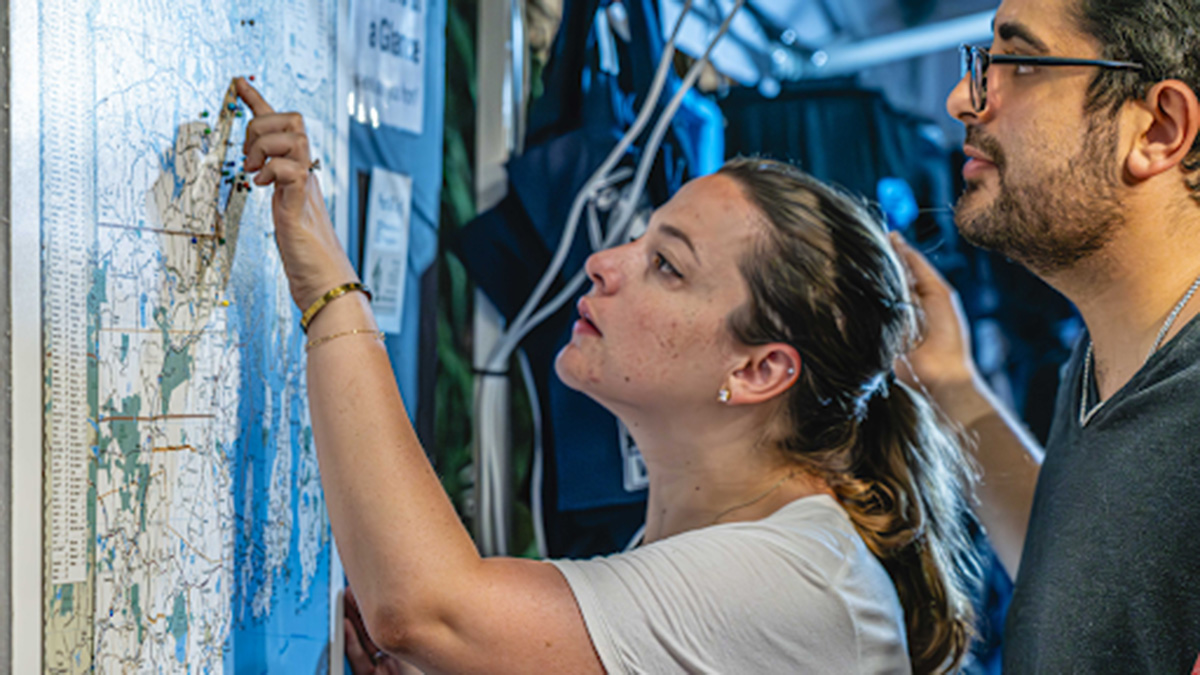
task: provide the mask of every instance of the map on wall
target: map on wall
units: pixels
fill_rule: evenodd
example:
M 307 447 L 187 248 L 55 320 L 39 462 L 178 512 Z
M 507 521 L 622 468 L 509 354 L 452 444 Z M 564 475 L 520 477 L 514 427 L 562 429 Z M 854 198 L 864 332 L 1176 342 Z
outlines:
M 328 671 L 336 589 L 341 585 L 322 494 L 306 401 L 302 335 L 274 243 L 269 189 L 258 189 L 240 172 L 242 139 L 249 117 L 230 88 L 232 76 L 248 75 L 277 109 L 303 112 L 322 180 L 330 185 L 341 107 L 337 105 L 337 0 L 145 0 L 125 2 L 50 0 L 39 3 L 44 342 L 45 346 L 44 665 L 50 673 L 308 673 Z

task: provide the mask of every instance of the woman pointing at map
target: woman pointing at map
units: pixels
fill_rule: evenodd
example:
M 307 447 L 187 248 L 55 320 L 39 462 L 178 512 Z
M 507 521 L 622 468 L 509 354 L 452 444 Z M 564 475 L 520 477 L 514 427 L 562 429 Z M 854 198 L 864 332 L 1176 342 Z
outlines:
M 303 120 L 296 113 L 276 113 L 245 80 L 237 80 L 238 91 L 256 116 L 246 130 L 245 165 L 258 185 L 272 185 L 276 240 L 308 340 L 308 391 L 313 431 L 332 529 L 365 624 L 375 644 L 429 672 L 529 673 L 670 672 L 937 672 L 954 668 L 967 651 L 971 613 L 963 571 L 971 568 L 963 523 L 970 478 L 958 444 L 938 427 L 925 400 L 891 377 L 891 363 L 906 347 L 916 324 L 903 272 L 879 224 L 860 204 L 784 164 L 735 159 L 714 175 L 691 181 L 655 213 L 643 238 L 590 256 L 585 266 L 593 288 L 578 304 L 579 319 L 555 366 L 560 379 L 606 406 L 627 425 L 646 459 L 650 480 L 645 538 L 633 551 L 587 562 L 481 558 L 429 464 L 404 410 L 367 296 L 334 234 L 311 164 Z

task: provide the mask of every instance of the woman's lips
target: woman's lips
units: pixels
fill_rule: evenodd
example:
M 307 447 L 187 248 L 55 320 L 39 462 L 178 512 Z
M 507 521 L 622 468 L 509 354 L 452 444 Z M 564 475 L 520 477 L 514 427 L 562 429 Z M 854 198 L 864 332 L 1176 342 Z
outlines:
M 582 334 L 588 334 L 600 337 L 600 333 L 592 323 L 586 319 L 580 317 L 573 325 L 573 333 Z
M 576 333 L 593 334 L 600 337 L 602 334 L 592 319 L 591 310 L 585 298 L 581 298 L 577 304 L 577 310 L 580 318 L 574 324 L 572 330 Z

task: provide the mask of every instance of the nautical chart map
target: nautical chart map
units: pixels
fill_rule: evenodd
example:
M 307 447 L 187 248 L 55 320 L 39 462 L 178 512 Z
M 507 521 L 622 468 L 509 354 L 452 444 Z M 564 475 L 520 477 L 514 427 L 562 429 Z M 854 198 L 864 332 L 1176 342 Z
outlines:
M 326 672 L 329 664 L 333 577 L 337 574 L 307 411 L 301 334 L 274 244 L 269 189 L 255 189 L 240 171 L 242 139 L 248 116 L 229 89 L 232 75 L 249 75 L 277 108 L 304 112 L 314 156 L 331 168 L 336 137 L 336 0 L 144 0 L 129 2 L 51 0 L 40 3 L 41 176 L 45 364 L 44 665 L 51 673 L 213 673 Z

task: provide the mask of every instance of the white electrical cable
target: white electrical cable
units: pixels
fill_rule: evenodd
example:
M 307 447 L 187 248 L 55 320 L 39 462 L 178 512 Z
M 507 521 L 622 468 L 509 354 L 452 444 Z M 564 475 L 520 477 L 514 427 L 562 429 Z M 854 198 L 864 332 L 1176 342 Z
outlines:
M 715 45 L 728 30 L 733 17 L 743 4 L 745 0 L 737 0 L 733 8 L 710 43 L 702 58 L 693 65 L 684 80 L 682 85 L 670 102 L 653 131 L 649 142 L 643 152 L 631 197 L 622 201 L 628 204 L 636 205 L 653 162 L 671 120 L 681 104 L 683 98 L 695 83 L 707 62 L 710 54 Z M 575 292 L 586 277 L 586 273 L 582 270 L 576 274 L 568 288 L 556 296 L 547 306 L 521 325 L 515 320 L 502 340 L 512 335 L 514 344 L 524 337 L 531 329 L 559 308 Z M 636 209 L 632 206 L 627 206 L 617 214 L 620 220 L 610 232 L 605 242 L 605 247 L 610 246 L 624 234 Z M 578 217 L 578 209 L 574 207 L 558 251 L 565 259 L 565 253 L 573 239 L 574 231 Z M 623 151 L 628 142 L 644 123 L 646 110 L 656 104 L 657 100 L 648 100 L 642 111 L 635 125 L 627 134 L 615 150 Z M 493 453 L 484 464 L 492 464 L 482 473 L 489 480 L 503 480 L 504 467 L 496 466 L 500 458 Z M 667 49 L 664 50 L 664 61 L 660 63 L 659 75 L 663 73 L 662 64 L 672 55 L 675 37 L 691 3 L 689 2 L 677 22 Z M 495 497 L 494 514 L 503 513 L 502 489 L 487 489 L 486 493 Z M 586 184 L 576 199 L 575 207 L 579 206 L 582 199 L 594 200 L 596 187 L 589 190 Z M 554 261 L 541 281 L 546 282 L 561 268 L 562 260 L 556 267 Z M 531 296 L 524 309 L 528 308 L 545 293 L 543 288 L 540 294 L 535 289 L 535 295 Z M 589 182 L 598 185 L 603 181 L 602 177 L 594 176 Z M 661 86 L 652 86 L 655 99 L 661 92 Z M 619 154 L 615 152 L 610 155 L 609 159 L 619 158 Z M 501 367 L 508 360 L 506 355 L 499 363 Z M 481 503 L 486 504 L 493 500 L 489 499 Z M 489 370 L 499 370 L 499 368 L 489 368 Z M 497 350 L 503 345 L 497 344 Z M 494 355 L 499 356 L 495 350 Z M 504 525 L 499 526 L 502 530 Z
M 734 16 L 746 0 L 737 0 L 701 58 L 692 65 L 679 89 L 668 104 L 653 131 L 641 158 L 632 184 L 633 188 L 614 208 L 613 222 L 601 248 L 608 248 L 618 242 L 626 233 L 642 194 L 646 180 L 655 160 L 658 148 L 663 140 L 670 123 L 686 95 L 702 72 L 715 45 L 728 30 Z M 555 312 L 576 293 L 587 277 L 585 269 L 581 269 L 559 293 L 530 318 L 524 331 L 517 336 L 518 341 L 530 330 Z M 515 331 L 520 327 L 513 325 L 510 331 Z
M 497 388 L 490 382 L 492 375 L 485 375 L 477 387 L 474 396 L 474 406 L 476 413 L 476 442 L 479 448 L 479 456 L 475 465 L 474 501 L 478 521 L 476 525 L 481 550 L 492 555 L 507 555 L 507 549 L 504 523 L 500 522 L 501 532 L 497 533 L 492 521 L 497 513 L 494 508 L 494 488 L 497 484 L 493 476 L 494 469 L 489 458 L 497 453 L 489 451 L 486 444 L 486 439 L 501 438 L 506 432 L 502 425 L 504 420 L 502 416 L 495 414 L 497 407 L 495 400 Z
M 628 223 L 636 209 L 657 154 L 657 150 L 686 94 L 689 93 L 709 62 L 711 54 L 716 45 L 730 28 L 733 19 L 746 0 L 736 0 L 733 7 L 724 20 L 703 54 L 690 68 L 681 85 L 665 109 L 653 131 L 647 145 L 652 151 L 645 152 L 639 163 L 637 172 L 632 183 L 633 188 L 629 195 L 618 204 L 615 213 L 617 219 L 605 244 L 610 247 L 624 235 Z
M 608 209 L 597 203 L 604 196 L 604 192 L 614 185 L 625 180 L 634 174 L 634 169 L 627 167 L 619 167 L 610 174 L 605 181 L 597 186 L 594 198 L 588 200 L 587 204 L 589 219 L 589 236 L 592 249 L 597 250 L 603 247 L 604 236 L 598 216 L 597 207 Z
M 674 53 L 674 43 L 693 0 L 687 0 L 665 49 L 645 104 L 629 130 L 576 196 L 561 241 L 553 259 L 533 292 L 506 333 L 498 340 L 485 364 L 485 371 L 489 373 L 505 372 L 508 359 L 519 340 L 528 330 L 520 330 L 562 267 L 573 239 L 584 200 L 591 198 L 598 186 L 611 184 L 610 173 L 625 151 L 645 126 L 660 97 Z M 506 467 L 501 467 L 499 453 L 490 450 L 491 439 L 500 438 L 504 432 L 503 421 L 496 418 L 502 390 L 489 374 L 476 389 L 475 404 L 478 435 L 476 441 L 478 449 L 476 473 L 478 478 L 476 488 L 479 543 L 484 554 L 507 554 L 508 524 L 504 516 L 506 512 L 501 485 Z M 519 333 L 515 340 L 508 338 Z
M 635 532 L 623 549 L 622 552 L 629 552 L 641 544 L 645 533 L 646 525 L 644 522 Z
M 599 249 L 602 245 L 604 237 L 597 210 L 596 200 L 592 199 L 587 202 L 586 212 L 588 217 L 589 235 L 591 246 L 593 250 Z
M 664 51 L 647 99 L 634 123 L 577 194 L 568 217 L 559 246 L 546 271 L 508 330 L 494 348 L 486 369 L 500 372 L 506 368 L 507 360 L 517 344 L 527 331 L 521 329 L 540 302 L 565 262 L 579 222 L 585 202 L 593 197 L 597 187 L 605 182 L 605 178 L 621 158 L 626 150 L 640 134 L 656 107 L 673 61 L 675 39 L 694 0 L 687 0 Z
M 635 189 L 626 200 L 627 204 L 636 204 L 640 198 L 640 193 L 653 162 L 668 126 L 684 97 L 699 76 L 714 46 L 728 29 L 733 17 L 742 4 L 739 0 L 730 12 L 702 57 L 689 71 L 680 88 L 660 118 L 639 163 L 639 177 L 634 180 Z M 567 287 L 545 307 L 531 318 L 530 325 L 535 325 L 557 310 L 567 298 L 572 297 L 587 275 L 581 270 Z M 618 217 L 625 221 L 616 223 L 602 247 L 610 246 L 624 236 L 631 222 L 635 209 L 628 207 L 622 212 L 618 212 Z M 532 489 L 540 496 L 541 486 L 539 481 L 533 483 Z M 631 546 L 640 540 L 641 529 L 631 542 Z M 534 513 L 535 523 L 541 515 Z M 593 241 L 597 237 L 593 231 Z
M 542 422 L 539 398 L 530 363 L 525 350 L 517 350 L 518 358 L 530 405 L 533 429 L 533 449 L 530 472 L 531 492 L 531 507 L 534 537 L 539 557 L 545 559 L 548 555 L 548 547 L 545 530 L 542 488 L 544 480 L 544 448 L 542 438 Z
M 515 348 L 529 331 L 556 311 L 575 293 L 586 278 L 586 270 L 579 270 L 564 289 L 538 311 L 534 311 L 564 264 L 585 206 L 589 208 L 589 236 L 594 250 L 601 237 L 599 221 L 593 205 L 599 191 L 628 176 L 628 168 L 613 169 L 624 153 L 645 127 L 656 107 L 673 61 L 676 39 L 694 0 L 686 0 L 662 55 L 648 95 L 634 123 L 577 194 L 568 217 L 558 249 L 533 292 L 497 343 L 487 361 L 486 372 L 502 372 Z M 476 409 L 481 448 L 478 486 L 481 548 L 486 552 L 505 553 L 508 523 L 501 522 L 505 507 L 501 482 L 508 467 L 499 466 L 499 454 L 487 451 L 483 434 L 503 431 L 498 420 L 493 419 L 499 392 L 489 379 L 484 379 L 476 393 Z M 639 162 L 632 189 L 618 201 L 613 211 L 615 220 L 599 248 L 607 248 L 615 243 L 627 232 L 655 158 L 671 121 L 708 62 L 712 50 L 729 29 L 730 23 L 746 0 L 737 0 L 700 59 L 694 63 L 655 125 Z M 534 492 L 540 503 L 541 476 L 539 467 Z M 539 514 L 535 514 L 535 529 L 543 526 Z M 538 549 L 544 551 L 544 530 Z M 534 432 L 540 435 L 540 423 Z
M 614 209 L 614 217 L 618 221 L 610 227 L 610 231 L 601 248 L 611 247 L 624 235 L 643 191 L 646 180 L 655 160 L 658 150 L 674 115 L 682 104 L 682 100 L 700 76 L 714 46 L 728 30 L 732 19 L 745 0 L 736 0 L 733 9 L 726 18 L 701 58 L 692 65 L 681 86 L 671 100 L 655 127 L 640 160 L 630 193 L 620 201 Z M 522 325 L 513 324 L 505 336 L 506 340 L 511 334 L 513 344 L 518 342 L 533 328 L 555 312 L 578 291 L 579 286 L 586 280 L 586 270 L 580 269 L 565 288 Z

